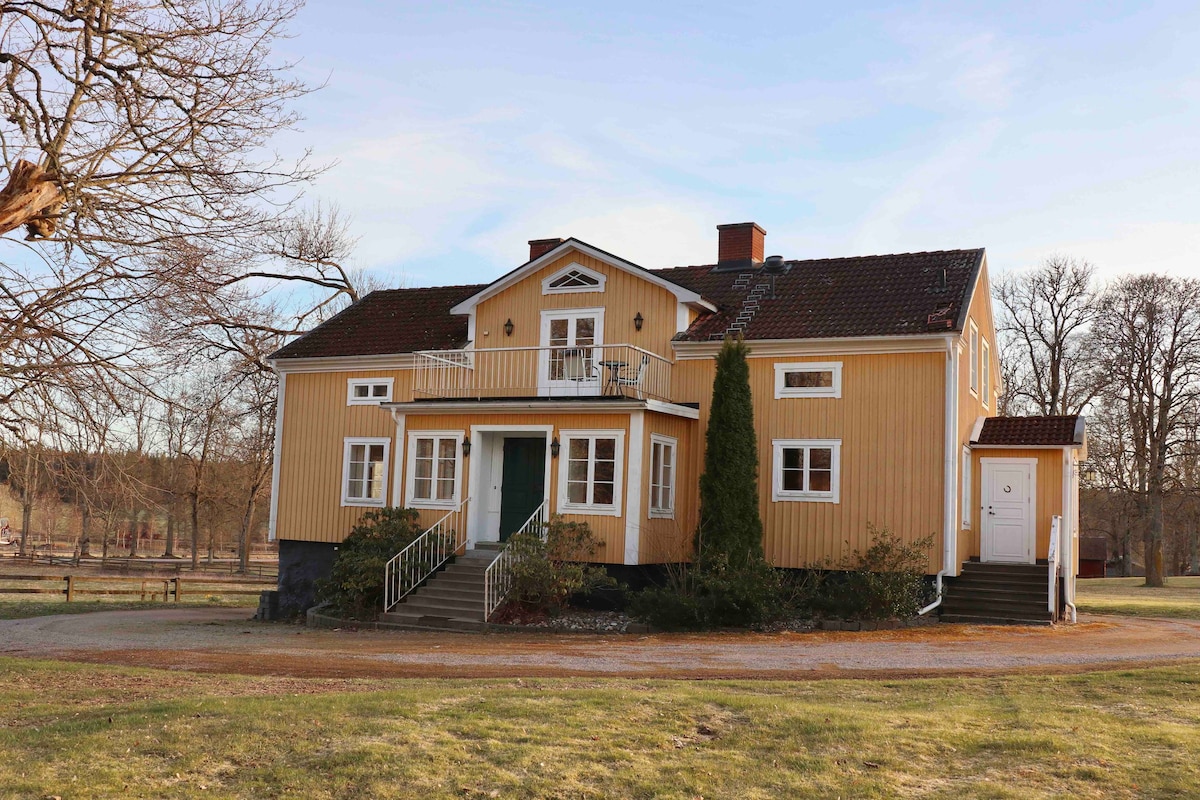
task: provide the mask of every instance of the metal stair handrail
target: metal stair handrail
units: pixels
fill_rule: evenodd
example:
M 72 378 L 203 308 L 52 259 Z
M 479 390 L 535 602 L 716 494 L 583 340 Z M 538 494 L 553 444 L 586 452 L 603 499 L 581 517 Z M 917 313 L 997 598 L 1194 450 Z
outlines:
M 1061 517 L 1055 514 L 1052 518 L 1048 551 L 1048 606 L 1053 619 L 1057 619 L 1058 613 L 1058 579 L 1061 568 L 1060 559 L 1060 539 Z
M 484 572 L 484 621 L 486 622 L 495 611 L 505 600 L 513 587 L 513 578 L 512 567 L 522 559 L 521 555 L 512 551 L 507 543 Z M 537 531 L 542 539 L 545 540 L 547 502 L 543 501 L 514 535 Z
M 389 560 L 385 568 L 384 595 L 384 612 L 389 611 L 448 561 L 453 556 L 465 550 L 467 537 L 466 524 L 466 510 L 471 498 L 468 498 L 438 520 L 412 542 Z

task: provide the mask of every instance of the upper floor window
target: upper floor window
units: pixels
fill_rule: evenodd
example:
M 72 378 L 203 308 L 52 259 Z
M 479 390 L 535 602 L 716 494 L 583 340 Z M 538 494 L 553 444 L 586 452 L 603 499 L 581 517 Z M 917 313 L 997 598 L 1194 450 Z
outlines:
M 775 398 L 802 397 L 818 397 L 841 398 L 842 362 L 828 362 L 824 363 L 775 363 Z
M 989 404 L 991 391 L 990 370 L 990 346 L 986 339 L 982 341 L 980 370 L 981 374 L 981 397 L 982 403 L 986 408 Z
M 543 294 L 555 294 L 597 292 L 603 292 L 605 288 L 606 276 L 575 263 L 573 263 L 544 279 L 542 283 Z
M 390 440 L 386 438 L 369 438 L 349 437 L 344 440 L 344 452 L 342 490 L 342 506 L 356 505 L 381 506 L 385 504 L 384 495 L 387 482 L 387 469 Z
M 347 405 L 373 405 L 383 402 L 390 402 L 392 397 L 394 378 L 376 378 L 372 379 L 348 379 Z
M 979 331 L 974 322 L 970 322 L 969 347 L 969 375 L 970 379 L 969 386 L 971 392 L 978 395 L 979 387 Z

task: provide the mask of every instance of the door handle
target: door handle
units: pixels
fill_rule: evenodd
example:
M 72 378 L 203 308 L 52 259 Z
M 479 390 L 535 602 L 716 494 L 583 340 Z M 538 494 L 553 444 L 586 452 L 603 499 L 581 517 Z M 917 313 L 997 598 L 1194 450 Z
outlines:
M 991 506 L 989 506 L 988 509 L 988 514 L 990 515 L 994 515 L 994 511 L 993 511 Z

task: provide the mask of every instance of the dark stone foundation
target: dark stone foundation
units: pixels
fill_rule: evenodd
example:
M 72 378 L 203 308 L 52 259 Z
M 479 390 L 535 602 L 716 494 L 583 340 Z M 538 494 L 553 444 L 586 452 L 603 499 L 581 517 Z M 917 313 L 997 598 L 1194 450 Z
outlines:
M 278 613 L 281 617 L 288 617 L 301 614 L 315 604 L 315 580 L 329 576 L 338 551 L 338 544 L 279 539 Z

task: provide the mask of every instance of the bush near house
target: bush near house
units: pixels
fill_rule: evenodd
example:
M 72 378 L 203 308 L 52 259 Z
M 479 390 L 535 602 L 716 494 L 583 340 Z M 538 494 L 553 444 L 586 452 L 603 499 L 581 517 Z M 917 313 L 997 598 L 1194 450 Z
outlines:
M 513 587 L 508 603 L 493 617 L 493 621 L 514 621 L 528 617 L 560 612 L 574 595 L 587 593 L 599 588 L 616 586 L 616 581 L 611 578 L 602 566 L 587 562 L 605 543 L 596 537 L 587 523 L 567 522 L 555 514 L 546 526 L 544 538 L 535 533 L 520 533 L 511 537 L 507 548 L 512 560 Z
M 341 544 L 329 578 L 317 580 L 317 601 L 329 603 L 333 611 L 341 616 L 357 619 L 369 619 L 377 615 L 382 607 L 383 595 L 383 577 L 387 562 L 423 533 L 417 511 L 410 509 L 389 507 L 364 513 L 361 521 Z
M 872 541 L 865 551 L 856 551 L 828 570 L 814 574 L 804 590 L 804 597 L 800 603 L 811 617 L 832 617 L 849 620 L 907 619 L 915 616 L 922 606 L 927 591 L 925 575 L 929 549 L 933 542 L 933 534 L 908 544 L 886 529 L 878 529 L 869 524 Z

